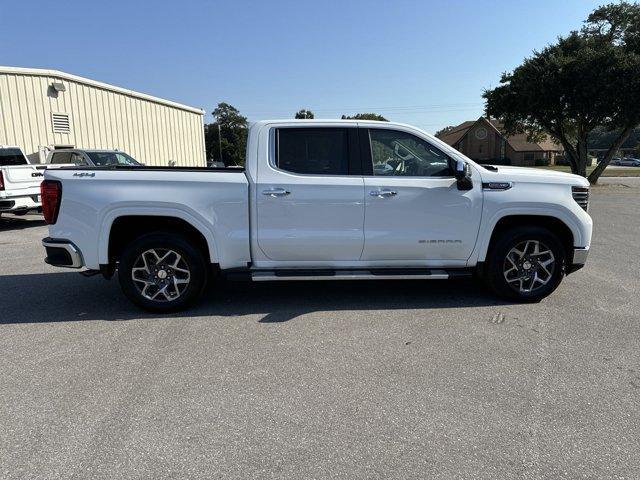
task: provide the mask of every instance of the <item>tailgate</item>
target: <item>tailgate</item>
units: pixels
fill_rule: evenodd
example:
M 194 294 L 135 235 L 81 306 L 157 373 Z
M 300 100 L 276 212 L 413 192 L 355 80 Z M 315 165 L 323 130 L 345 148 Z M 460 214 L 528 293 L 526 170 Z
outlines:
M 38 187 L 43 179 L 43 171 L 32 165 L 27 165 L 23 166 L 11 166 L 1 167 L 0 170 L 2 172 L 4 180 L 4 190 L 8 191 L 15 190 L 21 190 Z

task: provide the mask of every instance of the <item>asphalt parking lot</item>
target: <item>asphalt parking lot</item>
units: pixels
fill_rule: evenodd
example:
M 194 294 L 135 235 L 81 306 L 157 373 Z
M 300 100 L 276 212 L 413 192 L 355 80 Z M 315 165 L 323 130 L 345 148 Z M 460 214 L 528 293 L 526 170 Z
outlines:
M 45 266 L 40 241 L 47 229 L 37 216 L 0 220 L 0 478 L 555 478 L 640 478 L 640 188 L 595 187 L 591 207 L 596 227 L 588 266 L 567 278 L 556 293 L 538 304 L 508 304 L 497 300 L 473 282 L 402 282 L 237 284 L 215 285 L 201 304 L 188 312 L 159 318 L 133 308 L 120 293 L 117 283 Z

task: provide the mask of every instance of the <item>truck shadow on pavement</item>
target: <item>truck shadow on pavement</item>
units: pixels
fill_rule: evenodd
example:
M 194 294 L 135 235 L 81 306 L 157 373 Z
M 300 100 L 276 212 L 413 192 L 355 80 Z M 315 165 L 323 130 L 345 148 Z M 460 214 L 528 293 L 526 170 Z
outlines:
M 285 322 L 308 313 L 327 311 L 364 311 L 457 308 L 502 305 L 508 304 L 494 297 L 476 282 L 470 280 L 448 281 L 275 282 L 271 283 L 216 282 L 208 288 L 201 300 L 186 311 L 163 315 L 144 312 L 133 305 L 122 295 L 116 278 L 106 282 L 101 276 L 86 278 L 74 272 L 0 276 L 0 303 L 3 307 L 0 316 L 0 324 L 43 323 L 101 320 L 111 321 L 181 317 L 228 317 L 258 315 L 260 324 Z
M 261 313 L 260 323 L 276 323 L 285 322 L 308 313 L 327 311 L 357 311 L 402 310 L 457 308 L 502 305 L 506 304 L 493 296 L 476 282 L 470 280 L 442 281 L 427 280 L 381 281 L 325 281 L 253 283 L 221 283 L 212 287 L 208 298 L 194 309 L 203 313 L 215 306 L 216 291 L 221 302 L 229 311 L 223 315 L 241 315 Z

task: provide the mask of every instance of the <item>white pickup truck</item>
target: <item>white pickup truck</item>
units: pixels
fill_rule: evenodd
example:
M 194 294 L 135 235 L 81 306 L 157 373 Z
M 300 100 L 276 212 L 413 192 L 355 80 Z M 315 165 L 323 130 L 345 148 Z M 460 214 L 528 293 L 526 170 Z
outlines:
M 18 215 L 23 215 L 31 211 L 41 209 L 40 194 L 40 184 L 43 178 L 43 170 L 47 167 L 31 165 L 22 151 L 19 147 L 0 145 L 0 214 L 7 213 Z
M 580 176 L 537 169 L 479 165 L 429 134 L 407 125 L 383 122 L 353 121 L 290 120 L 257 122 L 249 130 L 245 170 L 233 169 L 132 167 L 73 167 L 46 171 L 42 189 L 44 216 L 49 225 L 49 237 L 43 240 L 49 265 L 101 271 L 107 279 L 116 271 L 124 294 L 137 305 L 157 312 L 185 307 L 201 293 L 213 273 L 259 281 L 298 280 L 441 279 L 478 274 L 498 295 L 531 302 L 547 296 L 558 286 L 564 275 L 580 268 L 587 260 L 593 225 L 588 212 L 588 182 Z

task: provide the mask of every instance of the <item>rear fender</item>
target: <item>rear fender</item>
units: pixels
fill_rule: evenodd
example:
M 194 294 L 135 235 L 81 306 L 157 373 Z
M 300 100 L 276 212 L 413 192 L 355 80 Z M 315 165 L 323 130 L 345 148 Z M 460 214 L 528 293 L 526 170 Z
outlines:
M 142 205 L 130 205 L 126 207 L 116 207 L 106 212 L 102 219 L 98 245 L 98 259 L 100 264 L 107 264 L 109 261 L 108 255 L 110 231 L 115 220 L 120 217 L 127 216 L 157 216 L 178 218 L 188 223 L 200 232 L 206 240 L 209 250 L 211 263 L 220 263 L 219 252 L 214 237 L 213 231 L 208 227 L 206 221 L 194 212 L 186 209 L 174 204 L 163 205 L 155 203 L 153 207 Z

